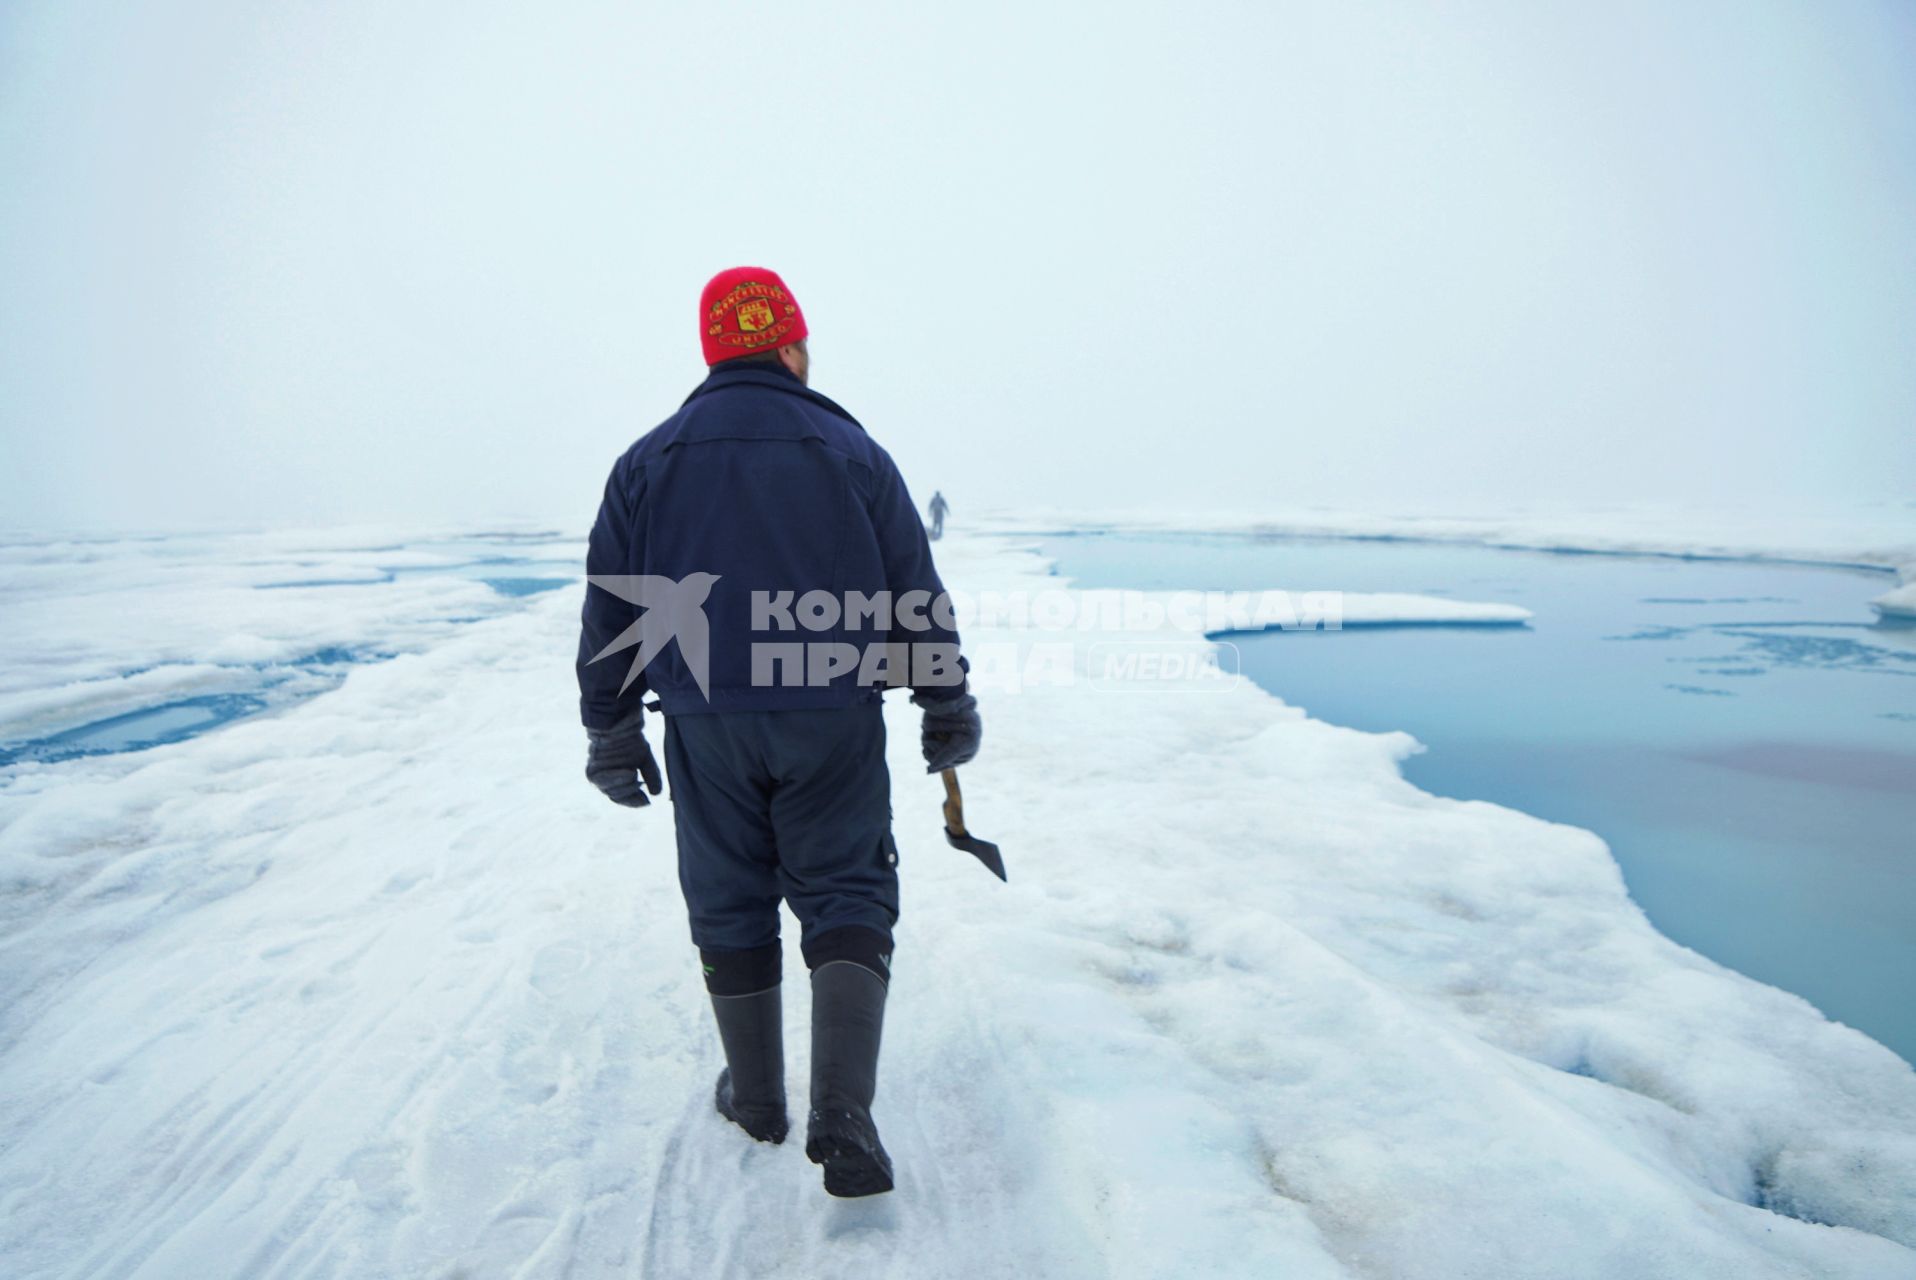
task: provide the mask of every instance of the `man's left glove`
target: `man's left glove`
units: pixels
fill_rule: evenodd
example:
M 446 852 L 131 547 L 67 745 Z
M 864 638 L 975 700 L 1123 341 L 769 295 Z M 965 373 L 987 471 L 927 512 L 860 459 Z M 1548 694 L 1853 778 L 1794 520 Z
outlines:
M 585 772 L 588 779 L 612 801 L 626 807 L 644 807 L 650 803 L 647 793 L 660 795 L 663 784 L 661 772 L 642 730 L 643 711 L 636 708 L 629 717 L 608 730 L 588 730 L 589 750 Z

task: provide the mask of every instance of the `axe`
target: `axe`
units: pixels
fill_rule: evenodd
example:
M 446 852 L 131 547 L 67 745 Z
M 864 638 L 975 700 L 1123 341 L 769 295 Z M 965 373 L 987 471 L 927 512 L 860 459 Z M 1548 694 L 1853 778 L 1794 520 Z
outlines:
M 998 846 L 993 843 L 977 838 L 968 832 L 963 817 L 962 798 L 955 768 L 947 768 L 941 774 L 946 794 L 943 804 L 947 841 L 955 848 L 972 854 L 1002 881 L 1008 881 L 1003 861 Z

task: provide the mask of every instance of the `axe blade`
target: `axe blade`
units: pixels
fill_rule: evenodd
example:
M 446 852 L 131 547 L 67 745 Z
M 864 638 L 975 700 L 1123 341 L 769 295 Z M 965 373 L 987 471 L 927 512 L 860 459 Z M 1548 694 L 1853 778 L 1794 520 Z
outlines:
M 997 844 L 946 828 L 946 837 L 951 846 L 973 855 L 1002 881 L 1009 882 L 1000 851 Z
M 944 769 L 941 774 L 946 793 L 943 807 L 946 837 L 951 846 L 974 856 L 1002 881 L 1009 882 L 998 845 L 971 835 L 966 828 L 963 815 L 962 800 L 955 769 Z

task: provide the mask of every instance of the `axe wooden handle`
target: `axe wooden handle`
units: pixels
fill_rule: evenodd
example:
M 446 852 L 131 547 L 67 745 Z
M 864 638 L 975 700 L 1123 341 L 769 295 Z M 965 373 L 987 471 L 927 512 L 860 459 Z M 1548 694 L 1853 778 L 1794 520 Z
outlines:
M 947 828 L 950 833 L 960 836 L 968 835 L 964 824 L 961 793 L 955 768 L 949 768 L 942 771 L 941 775 L 946 795 L 943 808 Z

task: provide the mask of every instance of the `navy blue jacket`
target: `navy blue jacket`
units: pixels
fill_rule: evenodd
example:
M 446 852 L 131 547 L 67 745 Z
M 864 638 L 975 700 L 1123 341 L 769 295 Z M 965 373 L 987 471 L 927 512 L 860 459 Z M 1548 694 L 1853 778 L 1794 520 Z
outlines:
M 594 584 L 587 587 L 577 668 L 583 721 L 588 728 L 605 729 L 632 712 L 648 689 L 666 713 L 835 707 L 877 698 L 882 691 L 852 671 L 820 684 L 766 683 L 763 651 L 755 680 L 753 644 L 782 643 L 870 646 L 889 640 L 957 649 L 957 633 L 914 609 L 914 628 L 899 628 L 890 613 L 875 627 L 867 615 L 823 629 L 781 629 L 752 608 L 753 592 L 791 605 L 808 591 L 825 591 L 842 604 L 853 591 L 870 598 L 888 591 L 895 603 L 910 592 L 944 595 L 923 525 L 894 462 L 849 413 L 775 363 L 719 364 L 671 417 L 636 442 L 613 466 L 589 543 L 587 575 L 654 575 L 680 582 L 695 574 L 716 575 L 702 608 L 709 627 L 709 698 L 697 686 L 678 639 L 664 646 L 621 695 L 637 647 L 591 660 L 640 617 L 640 606 Z M 941 696 L 963 691 L 961 669 L 955 685 L 917 680 L 904 662 L 887 683 L 932 689 Z M 779 664 L 781 681 L 793 669 Z

